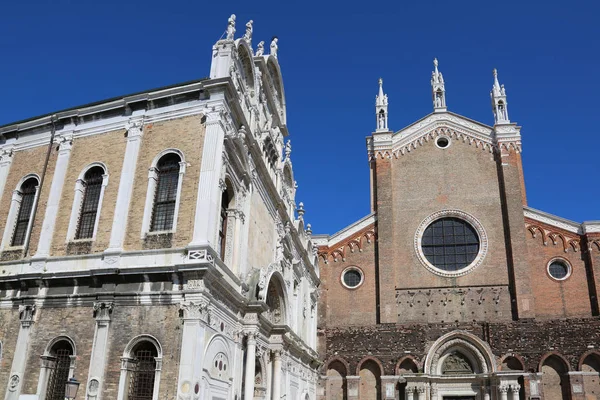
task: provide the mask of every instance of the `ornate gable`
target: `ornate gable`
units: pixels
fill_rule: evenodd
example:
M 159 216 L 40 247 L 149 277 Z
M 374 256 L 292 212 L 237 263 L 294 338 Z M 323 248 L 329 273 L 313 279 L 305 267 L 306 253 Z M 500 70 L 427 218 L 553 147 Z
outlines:
M 480 149 L 492 152 L 495 146 L 493 128 L 453 113 L 447 112 L 433 113 L 401 130 L 394 133 L 390 132 L 374 133 L 372 137 L 368 137 L 369 158 L 398 158 L 414 150 L 439 136 L 447 136 L 453 139 L 462 141 Z

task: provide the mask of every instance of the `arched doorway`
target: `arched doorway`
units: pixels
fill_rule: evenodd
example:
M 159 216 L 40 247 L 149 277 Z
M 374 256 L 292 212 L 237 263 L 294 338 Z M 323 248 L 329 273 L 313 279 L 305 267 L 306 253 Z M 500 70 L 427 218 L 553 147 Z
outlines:
M 359 374 L 360 378 L 359 391 L 359 396 L 360 400 L 376 400 L 381 399 L 381 370 L 379 365 L 373 360 L 367 360 L 361 364 Z
M 568 370 L 568 367 L 564 360 L 560 357 L 555 355 L 551 355 L 544 360 L 541 367 L 542 377 L 542 383 L 544 400 L 566 400 L 570 399 L 569 379 L 567 374 Z
M 593 398 L 598 399 L 600 396 L 600 380 L 599 376 L 600 370 L 600 356 L 596 353 L 591 353 L 586 356 L 581 363 L 580 371 L 586 373 L 583 375 L 584 387 L 586 398 Z
M 328 366 L 326 373 L 327 378 L 326 395 L 326 400 L 347 400 L 347 381 L 346 383 L 347 370 L 346 366 L 339 360 L 333 360 Z

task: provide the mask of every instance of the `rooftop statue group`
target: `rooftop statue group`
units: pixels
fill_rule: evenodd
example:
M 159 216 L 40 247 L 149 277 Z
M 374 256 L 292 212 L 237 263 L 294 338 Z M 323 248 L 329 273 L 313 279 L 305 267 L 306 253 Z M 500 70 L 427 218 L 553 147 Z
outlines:
M 236 22 L 236 17 L 234 13 L 229 17 L 226 32 L 226 40 L 234 40 L 236 30 L 235 26 Z M 243 39 L 251 46 L 252 37 L 253 33 L 253 20 L 247 21 L 245 34 L 243 35 Z M 278 38 L 273 36 L 270 46 L 270 54 L 276 58 L 277 58 L 278 48 Z M 264 41 L 258 42 L 258 46 L 254 56 L 264 56 Z

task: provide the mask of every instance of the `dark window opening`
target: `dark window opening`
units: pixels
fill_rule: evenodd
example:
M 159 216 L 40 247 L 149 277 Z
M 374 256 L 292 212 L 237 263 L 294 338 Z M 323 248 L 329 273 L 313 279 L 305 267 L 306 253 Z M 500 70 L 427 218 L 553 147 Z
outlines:
M 458 271 L 470 265 L 478 255 L 480 246 L 479 238 L 474 228 L 464 220 L 452 217 L 437 220 L 428 226 L 425 231 L 422 238 L 422 249 L 425 257 L 435 267 L 445 271 Z
M 46 399 L 49 400 L 65 400 L 65 385 L 69 378 L 69 375 L 71 363 L 71 357 L 73 354 L 73 350 L 70 344 L 65 341 L 60 341 L 51 349 L 51 355 L 54 359 L 50 367 Z
M 227 227 L 227 209 L 229 205 L 230 201 L 230 197 L 227 190 L 222 193 L 220 216 L 218 245 L 219 255 L 223 261 L 225 254 L 226 241 Z
M 21 198 L 21 202 L 16 222 L 11 246 L 20 246 L 24 245 L 27 234 L 35 198 L 36 190 L 38 183 L 37 179 L 31 178 L 25 181 L 21 186 L 20 190 Z
M 569 272 L 569 268 L 568 267 L 564 262 L 560 261 L 554 261 L 550 264 L 549 269 L 549 274 L 554 278 L 560 280 L 566 278 Z
M 101 167 L 94 167 L 87 171 L 84 177 L 84 195 L 81 207 L 77 231 L 75 237 L 77 239 L 83 239 L 92 238 L 93 236 L 100 197 L 103 179 L 104 171 Z
M 132 352 L 131 368 L 129 372 L 130 376 L 128 400 L 152 400 L 153 396 L 156 370 L 156 358 L 158 355 L 156 348 L 152 343 L 145 341 L 137 345 Z
M 151 232 L 167 231 L 172 229 L 175 216 L 175 208 L 177 197 L 177 189 L 179 181 L 179 172 L 181 159 L 178 155 L 171 153 L 162 157 L 159 161 L 157 167 L 158 183 L 157 181 L 151 224 Z
M 343 280 L 346 286 L 353 288 L 357 287 L 361 282 L 362 281 L 362 277 L 361 273 L 357 270 L 353 269 L 350 269 L 344 273 Z

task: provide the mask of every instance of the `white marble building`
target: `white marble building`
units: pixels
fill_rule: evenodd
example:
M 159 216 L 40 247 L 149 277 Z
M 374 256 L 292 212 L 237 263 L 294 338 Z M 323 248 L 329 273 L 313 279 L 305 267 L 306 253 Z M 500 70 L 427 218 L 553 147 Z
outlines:
M 61 398 L 65 380 L 71 376 L 82 382 L 78 398 L 99 400 L 228 399 L 315 399 L 318 362 L 316 346 L 318 268 L 309 225 L 305 225 L 302 203 L 297 206 L 286 115 L 285 97 L 275 37 L 266 55 L 263 41 L 253 48 L 252 21 L 248 22 L 244 36 L 236 39 L 235 16 L 230 16 L 225 37 L 214 44 L 209 78 L 78 107 L 0 127 L 0 209 L 0 237 L 0 394 L 7 400 L 50 400 Z

